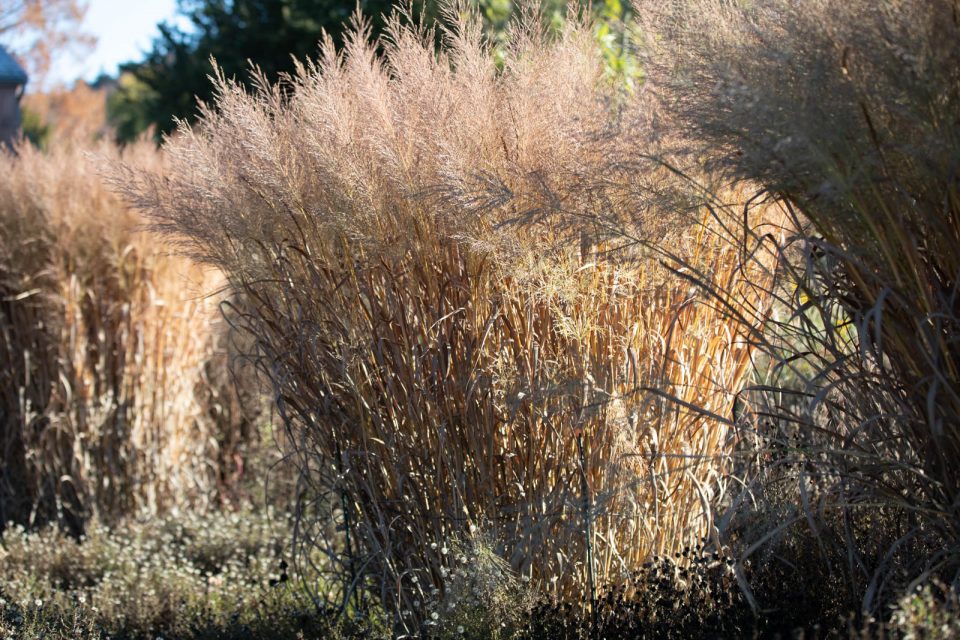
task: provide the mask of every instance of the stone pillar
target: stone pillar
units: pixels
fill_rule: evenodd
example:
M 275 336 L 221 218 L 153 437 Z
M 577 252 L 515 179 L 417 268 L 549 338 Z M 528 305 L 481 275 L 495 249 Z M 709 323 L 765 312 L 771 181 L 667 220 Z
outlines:
M 0 144 L 12 144 L 16 139 L 19 134 L 21 125 L 20 102 L 21 87 L 8 85 L 0 85 Z

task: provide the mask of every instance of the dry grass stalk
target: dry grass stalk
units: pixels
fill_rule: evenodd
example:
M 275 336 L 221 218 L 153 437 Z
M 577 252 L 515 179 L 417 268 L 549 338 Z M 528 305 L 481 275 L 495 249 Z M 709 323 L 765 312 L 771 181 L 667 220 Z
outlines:
M 741 285 L 737 254 L 702 231 L 703 210 L 687 216 L 654 206 L 666 184 L 663 173 L 634 171 L 637 137 L 624 132 L 650 118 L 641 104 L 623 103 L 604 77 L 589 25 L 574 23 L 549 43 L 535 29 L 517 28 L 499 72 L 476 20 L 468 18 L 447 35 L 447 50 L 435 53 L 431 35 L 393 23 L 384 58 L 377 58 L 362 29 L 349 38 L 342 56 L 328 42 L 318 63 L 305 64 L 285 88 L 265 86 L 253 96 L 221 78 L 217 98 L 196 128 L 184 128 L 165 145 L 173 170 L 163 176 L 125 168 L 115 179 L 128 197 L 191 254 L 222 269 L 246 300 L 238 320 L 255 339 L 259 368 L 269 377 L 308 487 L 337 503 L 353 556 L 334 544 L 329 550 L 348 579 L 355 573 L 398 617 L 433 585 L 443 588 L 439 542 L 463 536 L 471 525 L 490 528 L 512 566 L 548 591 L 580 601 L 588 582 L 585 521 L 589 519 L 597 583 L 618 581 L 654 553 L 671 553 L 704 536 L 729 440 L 729 425 L 664 400 L 650 388 L 726 417 L 749 360 L 740 331 L 649 256 L 606 258 L 607 234 L 584 234 L 582 252 L 571 251 L 563 221 L 588 215 L 598 229 L 642 212 L 644 240 L 670 242 L 688 261 Z M 304 511 L 302 535 L 322 547 L 318 529 Z M 749 294 L 736 304 L 760 303 Z

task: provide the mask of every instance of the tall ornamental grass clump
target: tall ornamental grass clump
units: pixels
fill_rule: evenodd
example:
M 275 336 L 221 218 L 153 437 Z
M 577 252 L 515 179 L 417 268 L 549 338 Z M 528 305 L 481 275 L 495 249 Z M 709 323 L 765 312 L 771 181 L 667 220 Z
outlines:
M 214 270 L 198 268 L 141 230 L 142 220 L 107 190 L 92 158 L 77 148 L 55 148 L 46 154 L 26 145 L 0 156 L 0 523 L 14 521 L 27 525 L 57 520 L 79 531 L 86 517 L 95 513 L 105 520 L 142 511 L 158 512 L 173 506 L 207 506 L 217 499 L 233 468 L 236 445 L 246 439 L 238 414 L 231 386 L 224 382 L 225 363 L 215 291 L 223 280 Z M 153 148 L 134 146 L 124 153 L 128 161 L 162 170 L 162 158 Z M 115 149 L 105 146 L 95 149 L 101 159 L 120 157 Z
M 755 340 L 770 362 L 762 386 L 752 395 L 752 422 L 762 451 L 755 469 L 767 498 L 783 493 L 783 480 L 793 479 L 792 516 L 777 515 L 767 528 L 753 527 L 751 552 L 795 520 L 810 525 L 815 555 L 828 560 L 852 605 L 868 614 L 933 576 L 956 584 L 960 569 L 960 252 L 960 6 L 952 0 L 918 2 L 813 0 L 746 3 L 695 0 L 642 7 L 656 36 L 647 67 L 686 143 L 681 150 L 694 152 L 733 179 L 761 185 L 792 212 L 793 232 L 786 242 L 770 244 L 783 258 L 783 277 L 774 290 L 776 313 Z M 724 285 L 705 277 L 707 291 L 723 294 Z
M 729 444 L 729 420 L 707 420 L 694 406 L 726 418 L 749 362 L 741 331 L 638 247 L 658 241 L 718 277 L 729 276 L 732 303 L 762 305 L 736 267 L 742 258 L 702 225 L 706 212 L 658 207 L 669 196 L 667 173 L 634 171 L 634 126 L 647 133 L 651 114 L 607 81 L 590 24 L 570 23 L 551 41 L 533 27 L 516 26 L 499 67 L 474 18 L 468 17 L 444 35 L 445 47 L 435 51 L 432 35 L 393 18 L 380 56 L 359 27 L 339 53 L 326 41 L 318 61 L 304 63 L 289 81 L 248 94 L 227 79 L 218 78 L 216 99 L 199 121 L 165 142 L 172 170 L 163 175 L 127 168 L 114 178 L 131 200 L 195 257 L 222 269 L 241 298 L 236 324 L 255 338 L 258 367 L 273 384 L 274 398 L 302 472 L 301 540 L 330 552 L 345 591 L 371 593 L 405 626 L 413 628 L 427 595 L 446 586 L 444 553 L 477 528 L 496 541 L 498 554 L 544 592 L 584 603 L 594 586 L 620 581 L 653 554 L 672 554 L 709 534 L 710 508 L 724 488 L 720 478 Z M 605 226 L 643 213 L 642 243 L 616 251 Z M 598 219 L 572 250 L 565 228 L 548 221 L 583 214 Z M 340 531 L 327 536 L 309 500 L 332 504 Z

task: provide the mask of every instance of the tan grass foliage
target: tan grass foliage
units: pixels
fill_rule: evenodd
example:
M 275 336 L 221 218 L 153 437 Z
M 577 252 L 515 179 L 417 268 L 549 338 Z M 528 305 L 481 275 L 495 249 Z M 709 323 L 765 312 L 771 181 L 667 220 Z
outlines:
M 214 498 L 221 475 L 220 461 L 227 453 L 217 443 L 237 440 L 221 430 L 207 377 L 221 347 L 215 291 L 223 280 L 216 271 L 197 267 L 139 229 L 142 221 L 106 190 L 96 165 L 118 154 L 107 145 L 96 149 L 97 157 L 72 149 L 56 149 L 47 154 L 23 145 L 17 154 L 0 156 L 0 463 L 0 518 L 26 522 L 60 517 L 76 528 L 90 512 L 106 517 L 142 510 L 157 511 L 176 505 L 203 505 Z M 153 148 L 136 146 L 125 151 L 125 160 L 160 170 L 163 160 Z
M 639 2 L 650 21 L 650 76 L 671 109 L 673 125 L 686 132 L 687 147 L 733 178 L 760 184 L 793 211 L 791 245 L 781 245 L 786 294 L 777 293 L 785 316 L 766 325 L 760 350 L 775 364 L 755 416 L 766 441 L 789 453 L 783 461 L 799 469 L 796 503 L 821 544 L 833 513 L 843 513 L 842 557 L 857 558 L 847 573 L 849 593 L 863 612 L 876 612 L 933 577 L 955 583 L 960 560 L 960 362 L 958 277 L 960 273 L 960 119 L 960 7 L 955 0 L 773 0 L 761 3 L 732 3 L 719 0 L 686 0 L 679 2 Z M 852 518 L 860 519 L 862 531 L 853 535 Z M 890 522 L 879 527 L 874 519 L 882 514 Z M 816 477 L 814 493 L 802 484 Z M 782 466 L 770 463 L 764 473 Z
M 796 208 L 837 255 L 843 270 L 847 311 L 881 343 L 871 349 L 887 348 L 893 375 L 917 381 L 919 400 L 934 432 L 958 413 L 956 393 L 939 393 L 940 386 L 957 387 L 956 348 L 948 337 L 956 311 L 955 281 L 960 269 L 957 173 L 958 125 L 953 115 L 960 100 L 960 50 L 953 45 L 960 33 L 960 15 L 955 1 L 939 0 L 924 3 L 855 1 L 777 2 L 733 8 L 715 0 L 692 0 L 673 4 L 657 25 L 659 36 L 672 44 L 659 54 L 656 80 L 675 108 L 678 123 L 733 177 L 758 181 Z M 941 454 L 930 464 L 953 468 L 960 455 L 955 437 L 934 435 Z M 956 469 L 943 469 L 944 479 L 948 491 L 958 491 Z M 908 436 L 919 450 L 926 447 L 924 426 Z M 790 81 L 770 82 L 777 69 L 789 75 Z
M 635 168 L 653 116 L 606 81 L 590 25 L 572 23 L 554 40 L 545 40 L 535 28 L 517 27 L 499 69 L 475 19 L 468 17 L 449 33 L 443 54 L 433 50 L 431 36 L 395 22 L 380 58 L 360 29 L 338 55 L 330 43 L 287 84 L 250 95 L 224 79 L 201 123 L 166 142 L 172 170 L 163 176 L 127 167 L 115 179 L 130 198 L 192 254 L 223 269 L 246 300 L 239 321 L 256 339 L 260 369 L 268 375 L 308 485 L 333 495 L 349 538 L 343 573 L 362 575 L 391 611 L 413 610 L 429 585 L 444 586 L 438 542 L 463 536 L 470 526 L 491 530 L 509 564 L 544 590 L 581 601 L 589 583 L 617 582 L 654 553 L 671 553 L 705 536 L 730 431 L 724 419 L 710 420 L 689 404 L 726 417 L 749 360 L 739 329 L 690 292 L 689 286 L 640 249 L 604 254 L 615 243 L 604 230 L 617 221 L 634 221 L 645 242 L 666 242 L 687 261 L 728 279 L 735 304 L 757 304 L 737 268 L 738 254 L 710 232 L 705 211 L 657 208 L 670 182 L 663 171 Z M 581 233 L 580 251 L 571 248 L 568 229 Z M 689 405 L 667 402 L 663 396 L 677 396 Z

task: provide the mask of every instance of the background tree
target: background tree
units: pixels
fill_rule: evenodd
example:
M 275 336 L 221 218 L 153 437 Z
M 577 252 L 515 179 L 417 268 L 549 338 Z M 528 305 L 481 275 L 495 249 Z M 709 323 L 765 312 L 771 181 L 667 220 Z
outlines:
M 280 74 L 294 70 L 294 58 L 301 59 L 315 55 L 323 32 L 327 31 L 338 45 L 356 7 L 370 20 L 374 37 L 381 32 L 385 24 L 384 15 L 408 0 L 231 0 L 179 0 L 178 9 L 191 25 L 182 29 L 167 23 L 159 25 L 160 34 L 144 61 L 123 65 L 118 88 L 109 98 L 108 112 L 119 141 L 128 142 L 153 126 L 157 139 L 172 130 L 176 118 L 192 120 L 197 112 L 197 100 L 209 101 L 212 96 L 211 58 L 215 59 L 226 76 L 249 82 L 251 64 L 259 67 L 270 81 L 276 81 Z M 600 41 L 605 56 L 621 76 L 631 72 L 619 68 L 624 51 L 613 35 L 624 31 L 614 23 L 622 25 L 627 13 L 618 0 L 605 0 L 592 6 L 607 27 Z M 509 22 L 518 5 L 510 0 L 472 0 L 482 15 L 496 55 L 500 56 Z M 578 11 L 588 6 L 585 2 L 566 2 L 562 0 L 542 0 L 540 7 L 543 19 L 558 28 L 571 8 Z M 428 23 L 438 19 L 440 0 L 413 0 L 413 16 Z
M 0 0 L 0 42 L 23 63 L 34 84 L 42 85 L 57 54 L 69 50 L 79 53 L 87 52 L 95 43 L 95 38 L 82 30 L 81 25 L 88 6 L 86 0 Z
M 106 113 L 108 95 L 115 82 L 107 76 L 102 76 L 92 84 L 79 79 L 71 87 L 55 87 L 47 91 L 27 93 L 22 102 L 24 135 L 37 146 L 44 148 L 52 139 L 64 143 L 90 143 L 109 134 Z
M 123 72 L 128 75 L 110 101 L 110 113 L 121 141 L 129 141 L 150 124 L 155 125 L 158 137 L 174 128 L 174 118 L 192 118 L 196 112 L 197 99 L 208 100 L 211 96 L 212 85 L 208 78 L 212 71 L 210 60 L 214 58 L 227 76 L 247 82 L 251 63 L 260 68 L 271 82 L 294 68 L 293 57 L 301 59 L 315 55 L 324 30 L 338 42 L 356 6 L 371 19 L 374 31 L 379 32 L 384 26 L 383 13 L 389 13 L 395 4 L 389 0 L 362 0 L 358 3 L 340 0 L 178 0 L 179 13 L 188 19 L 190 28 L 181 29 L 166 23 L 159 25 L 160 34 L 144 61 L 123 66 Z M 417 0 L 414 10 L 419 16 L 427 6 L 429 12 L 433 0 Z

